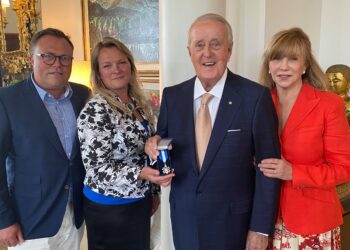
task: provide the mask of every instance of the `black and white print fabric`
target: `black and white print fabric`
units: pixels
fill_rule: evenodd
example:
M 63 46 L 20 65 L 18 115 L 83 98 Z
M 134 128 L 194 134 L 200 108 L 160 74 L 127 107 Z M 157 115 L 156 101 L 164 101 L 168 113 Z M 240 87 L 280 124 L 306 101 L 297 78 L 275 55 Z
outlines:
M 113 111 L 111 107 L 101 95 L 97 94 L 89 100 L 79 115 L 77 124 L 78 128 L 78 134 L 81 145 L 81 153 L 86 172 L 84 184 L 89 187 L 92 191 L 108 196 L 124 198 L 134 198 L 143 197 L 150 187 L 148 181 L 137 179 L 145 163 L 146 156 L 144 152 L 144 146 L 146 141 L 150 135 L 141 123 L 129 115 L 118 111 Z

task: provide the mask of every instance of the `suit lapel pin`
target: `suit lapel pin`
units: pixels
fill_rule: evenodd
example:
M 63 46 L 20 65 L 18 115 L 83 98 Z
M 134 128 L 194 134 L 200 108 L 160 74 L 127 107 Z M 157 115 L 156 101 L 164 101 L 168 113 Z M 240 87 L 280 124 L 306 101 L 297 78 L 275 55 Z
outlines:
M 232 105 L 232 101 L 229 101 L 228 104 L 231 105 Z

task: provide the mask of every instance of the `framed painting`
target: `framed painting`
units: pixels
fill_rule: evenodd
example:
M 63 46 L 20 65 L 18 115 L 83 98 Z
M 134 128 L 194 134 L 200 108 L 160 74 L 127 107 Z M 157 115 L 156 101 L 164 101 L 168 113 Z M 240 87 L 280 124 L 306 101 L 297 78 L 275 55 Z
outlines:
M 138 74 L 139 82 L 142 84 L 145 96 L 149 105 L 152 109 L 155 116 L 159 116 L 160 101 L 159 80 L 159 68 L 149 65 L 144 65 L 138 70 Z M 137 66 L 140 67 L 140 65 Z
M 90 60 L 90 54 L 97 42 L 101 41 L 104 37 L 109 36 L 117 39 L 123 42 L 130 50 L 133 54 L 138 72 L 139 80 L 143 87 L 147 99 L 153 110 L 156 116 L 159 112 L 159 0 L 83 0 L 84 26 L 85 60 Z
M 89 60 L 91 51 L 97 42 L 101 41 L 104 37 L 108 36 L 116 38 L 122 41 L 131 51 L 137 63 L 158 63 L 159 59 L 159 0 L 83 0 L 85 47 L 86 59 Z

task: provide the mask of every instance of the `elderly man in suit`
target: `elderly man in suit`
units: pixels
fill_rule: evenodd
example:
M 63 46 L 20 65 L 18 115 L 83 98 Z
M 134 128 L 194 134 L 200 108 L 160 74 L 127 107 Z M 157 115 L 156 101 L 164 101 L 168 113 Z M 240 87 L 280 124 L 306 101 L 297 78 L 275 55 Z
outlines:
M 85 173 L 81 158 L 76 127 L 76 118 L 90 94 L 89 89 L 81 85 L 68 82 L 72 66 L 73 45 L 67 36 L 60 30 L 49 28 L 35 34 L 31 42 L 31 59 L 33 70 L 32 76 L 22 82 L 10 87 L 0 89 L 0 243 L 8 245 L 10 249 L 29 250 L 63 250 L 78 250 L 82 234 L 83 215 L 82 210 L 82 194 L 83 180 Z M 7 173 L 11 173 L 14 178 L 9 178 L 12 183 L 7 183 Z
M 280 157 L 280 148 L 277 130 L 277 118 L 268 88 L 234 74 L 226 68 L 231 55 L 233 44 L 232 31 L 228 22 L 221 16 L 214 14 L 207 14 L 197 18 L 190 28 L 189 32 L 188 51 L 196 72 L 196 77 L 177 85 L 164 89 L 156 136 L 150 138 L 146 145 L 146 152 L 154 159 L 158 156 L 157 143 L 163 137 L 173 137 L 172 150 L 172 163 L 175 169 L 175 176 L 172 180 L 170 195 L 171 218 L 175 248 L 181 250 L 221 250 L 266 249 L 269 234 L 273 231 L 279 194 L 279 181 L 266 177 L 257 169 L 257 165 L 261 160 L 272 156 Z M 203 98 L 209 99 L 204 103 Z M 209 135 L 207 128 L 209 123 Z

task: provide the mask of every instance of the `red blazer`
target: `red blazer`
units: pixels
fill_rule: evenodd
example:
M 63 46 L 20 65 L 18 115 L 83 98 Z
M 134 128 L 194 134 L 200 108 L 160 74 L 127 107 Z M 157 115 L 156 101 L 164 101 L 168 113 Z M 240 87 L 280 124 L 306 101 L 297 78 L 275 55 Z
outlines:
M 340 97 L 333 93 L 317 90 L 308 84 L 304 83 L 290 114 L 285 126 L 280 136 L 283 157 L 292 164 L 293 172 L 292 181 L 283 181 L 281 188 L 280 209 L 282 217 L 287 229 L 297 234 L 313 234 L 326 232 L 342 224 L 342 208 L 336 192 L 336 185 L 350 181 L 350 137 L 349 128 L 344 111 L 344 102 Z M 276 89 L 272 94 L 276 109 L 278 109 Z

